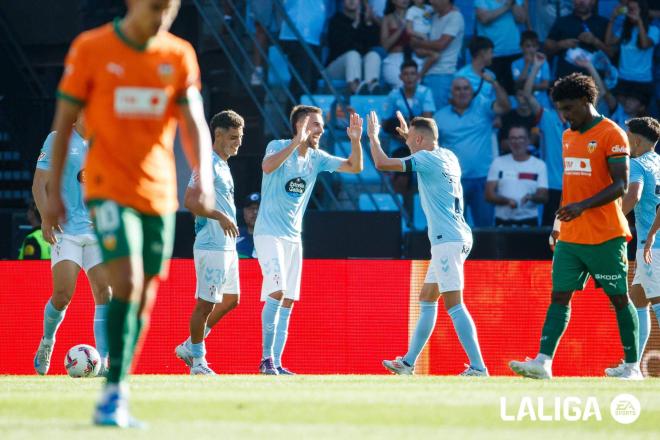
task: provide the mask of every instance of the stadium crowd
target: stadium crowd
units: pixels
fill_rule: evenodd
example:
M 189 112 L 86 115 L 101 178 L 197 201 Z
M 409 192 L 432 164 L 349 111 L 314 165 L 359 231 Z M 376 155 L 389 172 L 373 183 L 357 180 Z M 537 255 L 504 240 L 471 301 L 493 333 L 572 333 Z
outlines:
M 416 116 L 433 116 L 440 130 L 440 143 L 453 151 L 460 160 L 467 218 L 472 226 L 551 224 L 560 200 L 562 180 L 561 137 L 565 127 L 547 93 L 555 80 L 574 71 L 592 75 L 599 88 L 598 110 L 624 128 L 627 118 L 658 114 L 659 87 L 655 87 L 660 71 L 653 55 L 660 39 L 660 3 L 656 0 L 621 1 L 573 0 L 530 2 L 526 0 L 477 0 L 468 3 L 449 0 L 289 0 L 282 2 L 297 33 L 278 17 L 278 9 L 272 0 L 251 0 L 247 9 L 256 26 L 257 40 L 267 47 L 264 31 L 279 35 L 282 50 L 308 87 L 315 92 L 320 74 L 309 60 L 296 34 L 300 35 L 325 66 L 325 75 L 349 95 L 373 95 L 388 96 L 381 115 L 385 131 L 398 109 L 409 120 Z M 261 62 L 250 78 L 253 86 L 261 86 L 267 77 Z M 392 131 L 390 152 L 404 145 Z M 289 87 L 297 99 L 304 93 L 294 80 Z M 465 28 L 471 11 L 475 16 L 474 29 Z M 527 148 L 517 148 L 522 141 Z

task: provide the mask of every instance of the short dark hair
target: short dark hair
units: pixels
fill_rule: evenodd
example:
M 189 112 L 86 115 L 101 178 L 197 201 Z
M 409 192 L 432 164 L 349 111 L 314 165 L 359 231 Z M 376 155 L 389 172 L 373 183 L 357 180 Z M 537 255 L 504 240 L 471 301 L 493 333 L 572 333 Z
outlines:
M 469 43 L 468 48 L 470 55 L 474 58 L 480 51 L 494 48 L 494 44 L 489 38 L 481 36 L 474 36 Z
M 525 42 L 530 41 L 536 42 L 537 44 L 539 43 L 539 39 L 538 34 L 534 31 L 530 30 L 526 30 L 521 33 L 520 42 L 522 46 Z
M 571 100 L 585 98 L 592 104 L 597 103 L 598 89 L 592 77 L 576 72 L 574 72 L 555 81 L 551 90 L 551 97 L 554 102 L 558 102 L 564 100 Z
M 410 126 L 416 129 L 420 129 L 425 130 L 431 133 L 433 137 L 433 139 L 437 141 L 439 137 L 437 124 L 433 118 L 420 117 L 416 117 L 412 119 Z
M 511 124 L 507 129 L 507 138 L 510 137 L 511 130 L 514 129 L 524 129 L 528 137 L 530 137 L 531 132 L 530 127 L 526 125 L 519 122 L 518 122 Z
M 295 136 L 297 133 L 296 125 L 298 121 L 306 116 L 311 113 L 322 114 L 322 111 L 319 107 L 306 105 L 296 105 L 292 110 L 290 114 L 290 122 L 292 131 Z
M 659 121 L 649 116 L 645 117 L 633 118 L 624 122 L 631 133 L 638 135 L 655 144 L 660 140 L 660 123 Z
M 400 72 L 403 72 L 405 68 L 414 67 L 417 71 L 418 69 L 418 65 L 415 61 L 411 59 L 407 59 L 402 63 L 400 68 Z
M 218 113 L 211 118 L 210 127 L 214 137 L 216 128 L 224 129 L 235 128 L 239 128 L 245 126 L 244 120 L 239 114 L 232 110 L 225 110 Z

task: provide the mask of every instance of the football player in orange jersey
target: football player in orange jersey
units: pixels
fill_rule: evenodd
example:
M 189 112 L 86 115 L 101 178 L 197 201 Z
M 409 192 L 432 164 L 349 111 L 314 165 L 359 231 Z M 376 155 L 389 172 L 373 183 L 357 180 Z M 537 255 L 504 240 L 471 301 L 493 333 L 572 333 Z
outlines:
M 89 207 L 113 291 L 107 314 L 110 364 L 106 386 L 94 414 L 94 424 L 123 427 L 141 426 L 128 411 L 127 376 L 131 367 L 136 345 L 147 326 L 159 279 L 165 277 L 173 243 L 174 216 L 177 206 L 175 169 L 173 147 L 177 120 L 181 125 L 183 146 L 191 167 L 199 173 L 199 182 L 191 191 L 202 210 L 211 213 L 214 203 L 211 169 L 211 139 L 206 125 L 200 92 L 199 66 L 192 46 L 168 32 L 180 6 L 179 0 L 127 0 L 128 11 L 124 18 L 83 33 L 74 40 L 67 56 L 64 73 L 58 88 L 58 98 L 53 128 L 57 133 L 52 150 L 50 185 L 54 190 L 50 198 L 46 216 L 52 225 L 66 214 L 59 192 L 67 142 L 73 122 L 80 111 L 84 111 L 89 131 L 90 151 L 86 163 L 85 199 Z
M 555 230 L 559 232 L 552 264 L 552 295 L 542 332 L 539 352 L 535 359 L 524 361 L 511 361 L 509 365 L 515 373 L 529 378 L 548 379 L 552 377 L 552 362 L 557 346 L 570 320 L 570 302 L 574 292 L 583 289 L 589 277 L 594 278 L 597 286 L 603 288 L 615 310 L 625 358 L 625 368 L 619 378 L 638 380 L 643 379 L 639 367 L 638 332 L 638 316 L 628 296 L 627 271 L 627 242 L 632 237 L 621 206 L 621 198 L 627 190 L 630 151 L 626 134 L 616 123 L 600 115 L 594 107 L 598 94 L 596 85 L 591 77 L 575 73 L 555 81 L 551 94 L 557 109 L 570 126 L 563 134 L 562 149 L 564 165 L 562 203 L 558 211 Z

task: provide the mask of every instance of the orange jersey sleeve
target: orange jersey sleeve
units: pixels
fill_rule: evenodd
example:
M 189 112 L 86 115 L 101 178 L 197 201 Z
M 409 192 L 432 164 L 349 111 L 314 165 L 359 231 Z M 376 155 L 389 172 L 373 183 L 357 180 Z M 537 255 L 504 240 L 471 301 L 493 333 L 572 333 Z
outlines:
M 66 56 L 63 75 L 58 87 L 58 97 L 82 105 L 84 105 L 88 98 L 92 87 L 93 78 L 92 69 L 92 57 L 91 48 L 89 44 L 89 33 L 83 33 L 74 40 Z
M 186 102 L 186 92 L 191 86 L 201 90 L 201 80 L 199 66 L 195 51 L 190 44 L 186 43 L 185 45 L 182 45 L 183 52 L 181 60 L 181 68 L 180 83 L 176 92 L 177 102 L 179 103 Z

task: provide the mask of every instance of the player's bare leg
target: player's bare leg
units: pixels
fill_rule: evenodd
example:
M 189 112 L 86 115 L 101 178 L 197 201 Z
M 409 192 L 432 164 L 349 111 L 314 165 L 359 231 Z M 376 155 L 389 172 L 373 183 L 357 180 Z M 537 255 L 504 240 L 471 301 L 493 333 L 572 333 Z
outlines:
M 49 369 L 52 353 L 55 342 L 57 329 L 65 317 L 66 309 L 70 303 L 75 290 L 78 275 L 81 269 L 75 262 L 68 260 L 63 260 L 54 265 L 52 269 L 53 289 L 52 295 L 45 307 L 44 314 L 44 331 L 34 359 L 34 367 L 36 372 L 41 375 L 46 375 Z

